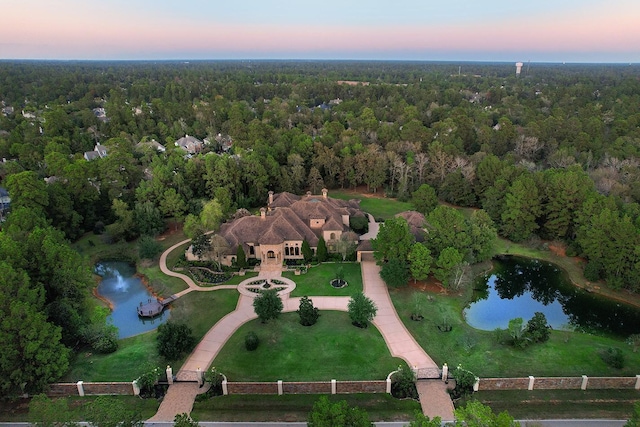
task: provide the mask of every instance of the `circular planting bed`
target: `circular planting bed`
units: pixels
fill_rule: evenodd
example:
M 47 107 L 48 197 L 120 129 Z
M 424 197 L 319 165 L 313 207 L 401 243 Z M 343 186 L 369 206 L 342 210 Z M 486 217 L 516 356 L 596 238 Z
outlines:
M 334 279 L 330 281 L 330 283 L 333 288 L 340 289 L 345 287 L 349 285 L 348 284 L 345 280 L 341 279 Z

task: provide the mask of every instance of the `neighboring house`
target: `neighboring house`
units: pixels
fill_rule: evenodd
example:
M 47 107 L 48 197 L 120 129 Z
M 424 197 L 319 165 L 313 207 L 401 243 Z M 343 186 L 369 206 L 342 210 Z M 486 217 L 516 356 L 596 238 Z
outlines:
M 220 133 L 218 133 L 215 138 L 215 140 L 219 147 L 222 152 L 228 152 L 231 148 L 233 144 L 233 142 L 232 138 L 228 135 L 223 135 Z
M 394 216 L 403 218 L 408 222 L 409 230 L 414 237 L 416 242 L 424 242 L 426 238 L 425 223 L 425 216 L 419 212 L 415 211 L 406 211 L 400 213 Z
M 0 221 L 3 221 L 10 210 L 11 204 L 11 199 L 8 192 L 5 188 L 0 187 Z
M 222 237 L 227 244 L 219 260 L 224 265 L 231 265 L 235 259 L 238 246 L 242 245 L 247 259 L 256 258 L 264 265 L 281 265 L 285 259 L 303 259 L 302 244 L 305 239 L 315 253 L 320 237 L 323 237 L 330 252 L 344 232 L 349 232 L 349 218 L 356 216 L 365 216 L 360 209 L 358 200 L 345 201 L 328 197 L 328 191 L 324 188 L 321 195 L 298 196 L 287 192 L 276 194 L 270 191 L 267 208 L 262 208 L 260 216 L 254 215 L 242 217 L 222 225 L 215 237 Z M 186 255 L 189 260 L 197 259 L 188 248 Z
M 107 117 L 105 108 L 101 107 L 97 107 L 99 108 L 95 108 L 92 110 L 94 114 L 99 121 L 106 122 L 104 123 L 109 122 L 109 118 Z
M 157 152 L 162 153 L 166 152 L 166 148 L 161 144 L 155 140 L 153 140 L 149 141 L 139 142 L 136 146 L 137 148 L 142 149 L 146 148 L 148 147 L 156 150 Z
M 96 144 L 93 151 L 89 151 L 84 153 L 84 158 L 88 161 L 93 160 L 99 158 L 103 158 L 107 156 L 107 147 L 104 146 L 98 143 L 99 144 Z
M 188 135 L 184 135 L 186 136 L 181 138 L 175 142 L 175 146 L 180 147 L 189 154 L 195 154 L 201 152 L 204 146 L 204 143 L 196 138 Z

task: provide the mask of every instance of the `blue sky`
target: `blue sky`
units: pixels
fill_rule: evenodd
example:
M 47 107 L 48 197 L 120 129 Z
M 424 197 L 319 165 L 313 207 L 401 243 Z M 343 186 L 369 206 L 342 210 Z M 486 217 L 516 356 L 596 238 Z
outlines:
M 145 0 L 91 2 L 75 0 L 32 0 L 28 2 L 7 1 L 3 6 L 0 30 L 0 59 L 199 59 L 256 58 L 290 59 L 386 59 L 510 61 L 514 60 L 585 62 L 640 62 L 640 2 L 636 0 L 579 0 L 523 2 L 498 0 L 478 1 L 449 0 L 445 1 L 373 0 L 305 2 L 288 0 L 264 1 Z

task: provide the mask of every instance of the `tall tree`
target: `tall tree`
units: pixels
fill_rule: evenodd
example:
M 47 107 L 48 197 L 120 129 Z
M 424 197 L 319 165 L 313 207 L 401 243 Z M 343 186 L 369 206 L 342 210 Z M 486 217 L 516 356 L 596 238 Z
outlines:
M 503 234 L 513 241 L 520 242 L 529 238 L 539 228 L 537 221 L 542 212 L 541 203 L 537 185 L 533 179 L 529 177 L 524 176 L 515 180 L 509 188 L 505 198 L 505 206 L 501 216 L 502 220 L 502 230 Z
M 0 261 L 0 316 L 3 320 L 0 324 L 0 345 L 3 349 L 0 353 L 0 389 L 3 395 L 10 395 L 18 391 L 29 392 L 37 392 L 42 390 L 49 384 L 59 379 L 67 370 L 69 363 L 69 351 L 61 342 L 61 328 L 48 322 L 43 312 L 44 302 L 44 289 L 40 286 L 30 283 L 27 275 L 15 270 L 7 263 Z
M 422 243 L 416 242 L 412 247 L 408 255 L 409 266 L 411 274 L 414 279 L 414 282 L 418 280 L 426 280 L 431 270 L 431 266 L 433 262 L 433 259 L 431 255 L 431 251 Z
M 426 243 L 434 257 L 437 257 L 445 248 L 450 247 L 456 248 L 461 253 L 466 254 L 469 250 L 471 239 L 469 235 L 468 225 L 464 217 L 460 211 L 448 206 L 440 205 L 433 210 L 426 218 L 426 227 L 428 231 L 428 238 Z
M 451 287 L 451 275 L 456 267 L 463 262 L 463 256 L 456 248 L 448 247 L 441 251 L 436 262 L 436 267 L 434 270 L 434 276 L 439 280 L 440 280 L 445 287 Z
M 394 217 L 388 219 L 380 225 L 377 237 L 371 241 L 374 251 L 374 257 L 380 264 L 391 259 L 396 259 L 402 262 L 406 263 L 408 254 L 414 241 L 414 237 L 410 232 L 407 221 L 401 217 Z
M 435 189 L 427 184 L 423 184 L 413 193 L 412 202 L 416 210 L 421 213 L 425 215 L 429 214 L 434 209 L 438 206 L 438 200 Z

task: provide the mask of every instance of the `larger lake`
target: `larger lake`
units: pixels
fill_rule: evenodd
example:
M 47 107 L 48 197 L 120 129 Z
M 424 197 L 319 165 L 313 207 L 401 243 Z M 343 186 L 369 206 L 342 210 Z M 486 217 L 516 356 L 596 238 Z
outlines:
M 492 271 L 476 283 L 473 302 L 465 309 L 464 313 L 467 323 L 480 330 L 494 330 L 498 328 L 506 328 L 510 319 L 522 317 L 526 323 L 537 311 L 543 312 L 553 329 L 575 329 L 590 332 L 603 332 L 625 337 L 635 333 L 640 333 L 640 309 L 587 292 L 572 285 L 564 271 L 552 264 L 538 260 L 511 256 L 503 256 L 493 260 L 494 267 Z

